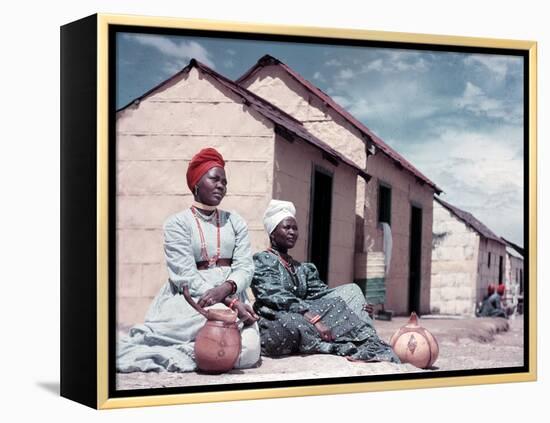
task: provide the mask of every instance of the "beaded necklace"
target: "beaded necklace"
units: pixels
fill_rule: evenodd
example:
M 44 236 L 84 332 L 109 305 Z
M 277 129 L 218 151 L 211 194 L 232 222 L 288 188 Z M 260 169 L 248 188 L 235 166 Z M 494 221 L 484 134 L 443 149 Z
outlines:
M 275 255 L 286 270 L 287 270 L 291 277 L 292 287 L 293 290 L 296 290 L 299 283 L 296 269 L 293 265 L 284 259 L 279 252 L 271 248 L 268 248 L 268 251 Z
M 220 223 L 220 215 L 217 209 L 213 212 L 216 214 L 217 238 L 217 250 L 216 255 L 211 258 L 209 258 L 206 246 L 206 242 L 205 238 L 198 216 L 196 208 L 192 205 L 191 210 L 196 222 L 200 237 L 201 243 L 201 256 L 204 261 L 208 262 L 209 267 L 213 267 L 216 263 L 220 257 L 221 246 Z

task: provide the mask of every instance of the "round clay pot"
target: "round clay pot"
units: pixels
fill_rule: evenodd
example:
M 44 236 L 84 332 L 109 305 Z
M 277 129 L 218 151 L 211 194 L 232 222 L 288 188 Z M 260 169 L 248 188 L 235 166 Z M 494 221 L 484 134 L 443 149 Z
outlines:
M 238 326 L 237 317 L 237 313 L 228 309 L 212 309 L 206 310 L 198 305 L 192 298 L 186 285 L 183 290 L 183 294 L 185 298 L 190 305 L 207 319 L 206 323 L 199 331 L 195 339 L 195 345 L 194 349 L 197 366 L 201 371 L 209 373 L 222 373 L 231 370 L 238 358 L 241 351 L 241 335 Z
M 413 312 L 408 323 L 399 329 L 390 339 L 390 345 L 403 363 L 409 363 L 419 368 L 426 369 L 432 367 L 438 357 L 439 351 L 439 347 L 436 338 L 426 329 L 419 325 L 417 315 Z
M 198 368 L 202 371 L 210 373 L 222 373 L 231 370 L 234 366 L 239 356 L 241 349 L 241 336 L 236 322 L 226 322 L 218 320 L 208 320 L 204 326 L 198 333 L 195 340 L 195 357 Z

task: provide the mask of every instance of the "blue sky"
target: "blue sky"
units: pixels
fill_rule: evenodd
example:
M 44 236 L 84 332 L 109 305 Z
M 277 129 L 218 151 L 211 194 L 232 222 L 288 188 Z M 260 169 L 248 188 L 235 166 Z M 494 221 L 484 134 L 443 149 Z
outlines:
M 117 107 L 121 107 L 186 66 L 191 58 L 195 58 L 231 79 L 237 79 L 264 54 L 269 54 L 284 62 L 331 96 L 445 191 L 441 198 L 473 214 L 498 234 L 523 246 L 523 58 L 511 56 L 339 46 L 140 34 L 118 34 L 117 59 Z

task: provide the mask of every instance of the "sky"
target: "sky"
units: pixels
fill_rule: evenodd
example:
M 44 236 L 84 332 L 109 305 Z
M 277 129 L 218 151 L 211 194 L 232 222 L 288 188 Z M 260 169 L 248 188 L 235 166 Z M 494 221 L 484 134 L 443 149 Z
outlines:
M 474 215 L 497 234 L 523 246 L 523 165 L 524 157 L 523 123 L 523 57 L 509 55 L 477 54 L 384 48 L 344 46 L 196 37 L 119 33 L 117 37 L 117 108 L 125 105 L 186 66 L 193 57 L 230 79 L 238 78 L 265 54 L 270 54 L 288 65 L 328 94 L 410 162 L 444 191 L 440 198 Z

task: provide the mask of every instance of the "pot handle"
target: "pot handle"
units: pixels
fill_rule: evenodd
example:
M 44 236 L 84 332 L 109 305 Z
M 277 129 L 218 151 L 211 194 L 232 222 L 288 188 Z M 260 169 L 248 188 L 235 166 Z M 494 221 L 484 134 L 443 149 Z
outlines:
M 207 311 L 200 307 L 192 298 L 190 294 L 189 289 L 187 285 L 186 284 L 183 288 L 183 295 L 187 302 L 197 311 L 204 316 L 207 317 Z

